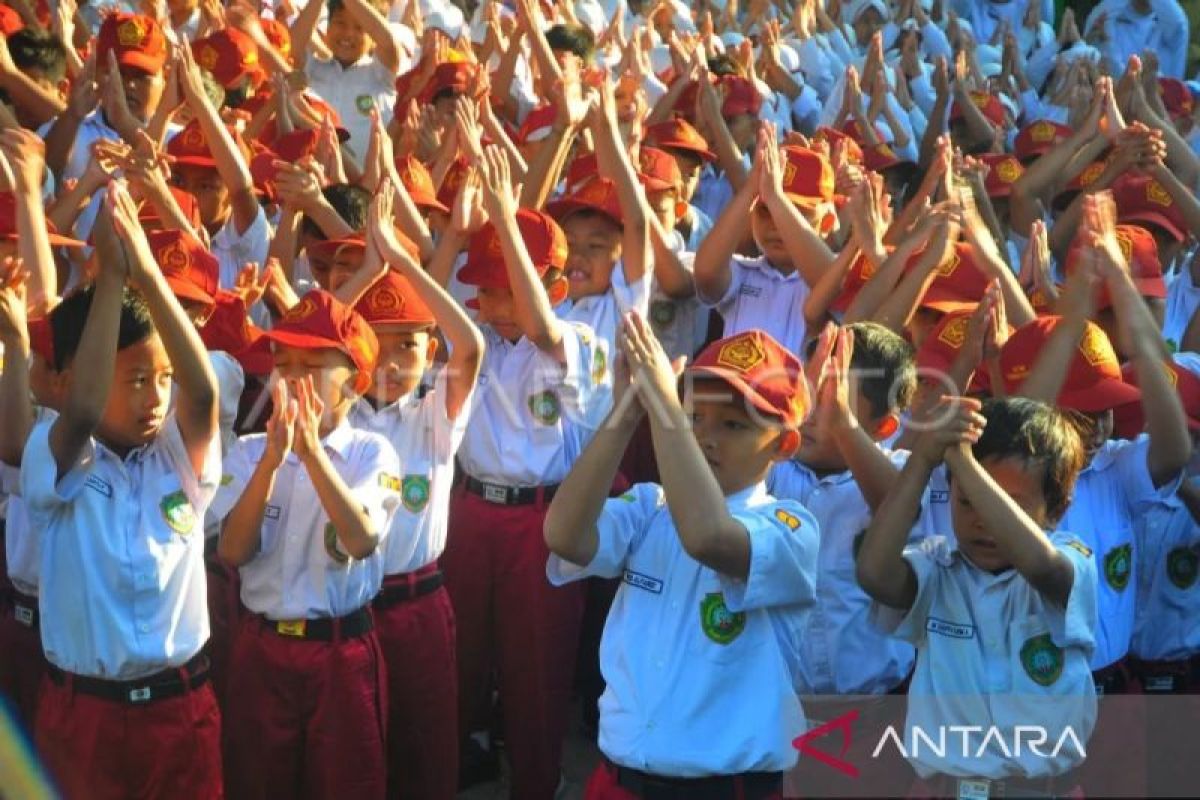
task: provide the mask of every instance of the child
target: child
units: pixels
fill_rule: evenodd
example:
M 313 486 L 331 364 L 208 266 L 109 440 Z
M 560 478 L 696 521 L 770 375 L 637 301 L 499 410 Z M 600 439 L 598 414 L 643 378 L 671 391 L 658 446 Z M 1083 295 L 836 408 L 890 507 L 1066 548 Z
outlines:
M 792 456 L 800 442 L 798 427 L 810 405 L 800 363 L 765 332 L 751 330 L 708 346 L 687 373 L 689 384 L 682 404 L 677 393 L 677 372 L 642 317 L 630 313 L 623 324 L 620 349 L 630 371 L 618 384 L 614 411 L 568 474 L 546 517 L 543 535 L 552 553 L 545 572 L 556 586 L 593 576 L 623 579 L 607 621 L 601 648 L 602 671 L 609 685 L 600 701 L 600 746 L 605 758 L 588 781 L 588 798 L 650 797 L 654 787 L 669 785 L 675 797 L 780 797 L 783 772 L 797 761 L 791 739 L 805 730 L 804 716 L 794 689 L 798 666 L 794 657 L 814 594 L 818 532 L 811 516 L 798 502 L 774 500 L 763 484 L 772 465 Z M 648 412 L 663 485 L 639 484 L 623 496 L 608 500 L 607 489 L 644 409 Z
M 382 550 L 384 585 L 372 603 L 388 677 L 388 796 L 430 800 L 453 800 L 458 786 L 458 757 L 455 619 L 437 560 L 445 547 L 455 455 L 466 428 L 484 347 L 482 336 L 458 304 L 439 287 L 398 243 L 392 227 L 392 185 L 386 180 L 372 204 L 367 242 L 378 250 L 386 271 L 354 306 L 375 332 L 381 347 L 372 385 L 350 412 L 351 425 L 385 435 L 395 448 L 403 468 L 400 490 L 401 500 Z M 448 362 L 434 373 L 431 385 L 421 383 L 438 349 L 437 331 L 444 331 L 450 352 Z
M 966 747 L 913 748 L 908 757 L 919 777 L 912 796 L 1018 796 L 1030 792 L 1069 797 L 1075 786 L 1064 775 L 1080 763 L 1096 717 L 1095 692 L 1088 666 L 1097 626 L 1095 566 L 1089 548 L 1068 532 L 1050 533 L 1066 509 L 1083 459 L 1082 443 L 1067 417 L 1048 406 L 1021 398 L 985 401 L 947 396 L 938 409 L 938 426 L 925 432 L 866 531 L 857 559 L 857 579 L 874 601 L 871 613 L 881 629 L 916 646 L 918 658 L 910 687 L 905 742 L 913 742 L 916 729 L 931 735 L 956 725 L 1000 730 L 1001 740 L 982 733 Z M 916 546 L 904 546 L 931 474 L 944 458 L 951 474 L 954 544 L 945 536 L 932 536 Z M 1069 730 L 1076 740 L 1044 756 L 1027 747 L 1020 751 L 1002 742 L 1014 725 L 1046 725 L 1048 738 L 1057 743 Z
M 451 500 L 450 533 L 442 563 L 455 612 L 458 636 L 460 732 L 473 731 L 480 718 L 493 664 L 498 667 L 500 696 L 505 708 L 505 740 L 512 766 L 512 797 L 550 800 L 560 781 L 560 753 L 566 726 L 583 596 L 578 587 L 553 588 L 545 580 L 546 549 L 540 533 L 546 506 L 581 449 L 584 420 L 594 413 L 597 336 L 587 325 L 559 320 L 551 309 L 566 298 L 568 287 L 562 276 L 568 250 L 563 233 L 551 217 L 516 207 L 506 157 L 493 145 L 482 162 L 483 202 L 491 222 L 472 237 L 465 266 L 457 274 L 463 284 L 479 287 L 475 303 L 487 347 L 480 384 L 459 454 L 461 481 Z
M 112 184 L 95 237 L 101 268 L 96 284 L 70 300 L 79 306 L 55 340 L 56 357 L 70 361 L 63 371 L 66 390 L 60 415 L 35 426 L 23 454 L 21 487 L 31 526 L 41 534 L 39 613 L 49 672 L 40 700 L 36 729 L 39 751 L 67 797 L 121 798 L 145 792 L 147 786 L 172 797 L 210 798 L 221 794 L 219 716 L 201 648 L 208 636 L 201 521 L 221 475 L 215 380 L 198 337 L 158 270 L 136 219 L 136 208 L 120 184 Z M 122 293 L 126 275 L 145 299 Z M 174 413 L 168 413 L 172 376 L 177 386 Z
M 217 503 L 224 520 L 218 551 L 224 561 L 240 568 L 242 602 L 247 610 L 231 652 L 226 738 L 229 785 L 231 797 L 297 796 L 307 791 L 318 796 L 384 797 L 385 785 L 382 658 L 368 603 L 380 590 L 383 563 L 376 547 L 385 540 L 391 515 L 396 505 L 399 465 L 391 445 L 380 435 L 354 429 L 346 422 L 351 407 L 370 382 L 378 351 L 377 339 L 361 317 L 322 290 L 312 290 L 265 335 L 274 343 L 276 382 L 272 392 L 274 409 L 265 434 L 243 437 L 228 458 L 229 481 Z
M 677 214 L 676 228 L 685 238 L 687 250 L 695 252 L 714 226 L 712 220 L 694 205 L 693 201 L 704 165 L 715 161 L 716 157 L 708 148 L 708 143 L 694 127 L 682 118 L 675 118 L 668 121 L 648 126 L 645 135 L 645 144 L 658 148 L 672 156 L 676 161 L 681 179 L 678 202 L 687 204 L 683 214 Z

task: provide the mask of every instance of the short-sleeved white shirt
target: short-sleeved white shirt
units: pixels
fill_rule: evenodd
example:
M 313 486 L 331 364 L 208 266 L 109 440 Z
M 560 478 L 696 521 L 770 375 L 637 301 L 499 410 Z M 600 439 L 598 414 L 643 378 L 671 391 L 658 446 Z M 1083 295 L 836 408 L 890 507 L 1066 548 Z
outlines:
M 365 158 L 370 137 L 370 109 L 377 108 L 382 119 L 391 120 L 396 100 L 395 83 L 397 76 L 369 52 L 356 63 L 345 68 L 335 59 L 322 59 L 310 54 L 306 67 L 309 88 L 336 110 L 344 127 L 350 134 L 348 144 L 355 154 L 359 163 Z
M 770 265 L 765 257 L 751 258 L 736 256 L 730 262 L 731 280 L 724 296 L 713 302 L 707 298 L 700 298 L 714 306 L 724 319 L 724 337 L 757 328 L 766 331 L 793 353 L 801 353 L 806 335 L 804 303 L 811 289 L 798 272 L 783 274 Z
M 1173 497 L 1142 512 L 1135 521 L 1135 535 L 1137 539 L 1137 613 L 1130 652 L 1140 659 L 1154 661 L 1173 661 L 1191 658 L 1200 652 L 1200 547 L 1200 528 L 1185 505 L 1177 497 Z

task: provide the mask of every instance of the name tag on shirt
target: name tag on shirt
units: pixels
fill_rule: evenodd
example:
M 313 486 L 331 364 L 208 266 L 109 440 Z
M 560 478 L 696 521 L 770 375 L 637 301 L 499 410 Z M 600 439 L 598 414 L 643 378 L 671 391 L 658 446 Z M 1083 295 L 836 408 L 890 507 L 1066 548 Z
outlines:
M 948 502 L 949 496 L 949 491 L 930 490 L 930 503 L 944 503 Z
M 934 633 L 952 638 L 965 639 L 973 638 L 975 634 L 975 629 L 973 625 L 956 623 L 944 620 L 934 617 L 927 618 L 927 632 Z
M 85 482 L 85 486 L 101 494 L 107 498 L 113 497 L 113 487 L 108 482 L 93 474 L 88 476 Z
M 264 517 L 267 519 L 271 519 L 276 520 L 280 518 L 281 511 L 281 507 L 267 504 L 264 510 Z
M 650 592 L 656 594 L 661 594 L 663 587 L 662 581 L 627 569 L 624 573 L 623 578 L 624 582 L 630 585 Z
M 760 297 L 762 293 L 761 287 L 744 284 L 740 287 L 739 294 L 743 296 Z

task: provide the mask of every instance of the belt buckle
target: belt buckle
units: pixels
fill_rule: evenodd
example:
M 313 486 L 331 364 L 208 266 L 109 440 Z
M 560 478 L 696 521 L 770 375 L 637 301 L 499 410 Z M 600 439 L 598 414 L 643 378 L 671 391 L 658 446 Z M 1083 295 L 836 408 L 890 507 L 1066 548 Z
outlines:
M 305 637 L 307 620 L 303 619 L 295 620 L 280 620 L 275 623 L 276 630 L 280 635 L 301 638 Z
M 483 487 L 484 489 L 483 496 L 486 501 L 496 504 L 507 505 L 509 493 L 507 487 L 497 485 L 484 482 Z
M 991 795 L 991 781 L 984 779 L 958 779 L 956 796 L 958 800 L 987 800 Z
M 1171 693 L 1175 691 L 1175 676 L 1171 675 L 1158 675 L 1147 678 L 1143 689 L 1148 692 L 1163 693 Z
M 152 698 L 152 692 L 151 687 L 146 686 L 135 688 L 130 690 L 128 696 L 130 702 L 135 703 L 149 702 Z
M 26 627 L 33 627 L 34 621 L 34 609 L 20 604 L 14 604 L 13 612 L 15 620 Z

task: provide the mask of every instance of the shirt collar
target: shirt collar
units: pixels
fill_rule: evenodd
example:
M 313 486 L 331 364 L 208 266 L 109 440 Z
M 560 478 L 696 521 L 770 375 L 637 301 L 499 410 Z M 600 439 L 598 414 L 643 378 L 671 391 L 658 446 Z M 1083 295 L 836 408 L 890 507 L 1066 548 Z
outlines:
M 749 487 L 726 497 L 727 507 L 732 510 L 740 510 L 762 505 L 770 500 L 770 496 L 767 490 L 765 482 L 761 481 Z

